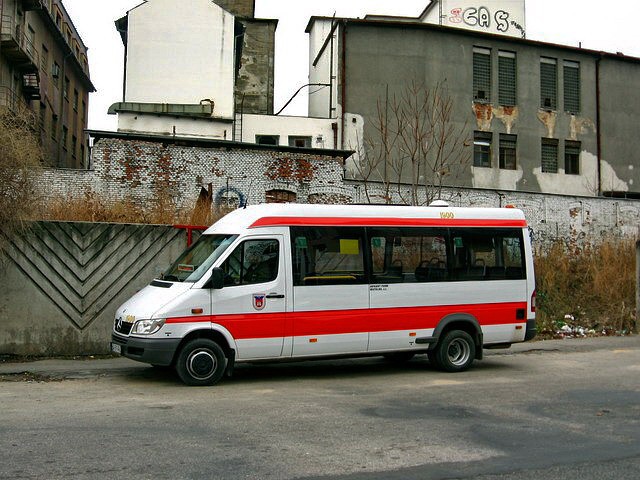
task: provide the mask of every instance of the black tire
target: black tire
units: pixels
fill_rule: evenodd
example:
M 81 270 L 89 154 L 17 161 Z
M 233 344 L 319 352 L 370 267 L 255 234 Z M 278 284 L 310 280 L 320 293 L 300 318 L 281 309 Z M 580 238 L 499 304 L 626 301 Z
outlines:
M 429 352 L 429 360 L 437 368 L 443 371 L 450 372 L 461 372 L 470 368 L 475 358 L 476 350 L 475 344 L 471 336 L 467 332 L 459 330 L 453 330 L 446 333 L 440 340 L 436 346 L 434 351 Z
M 208 386 L 216 384 L 223 377 L 227 363 L 227 359 L 221 347 L 214 341 L 207 339 L 194 339 L 185 344 L 178 355 L 175 367 L 177 373 L 180 378 L 186 385 L 195 386 Z
M 395 363 L 405 363 L 410 361 L 415 356 L 415 352 L 395 352 L 389 353 L 384 355 L 384 357 L 387 361 Z

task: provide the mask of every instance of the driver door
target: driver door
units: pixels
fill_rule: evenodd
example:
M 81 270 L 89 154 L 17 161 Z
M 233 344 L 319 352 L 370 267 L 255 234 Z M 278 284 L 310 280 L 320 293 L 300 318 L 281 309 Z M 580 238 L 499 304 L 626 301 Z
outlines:
M 221 325 L 227 329 L 236 341 L 238 359 L 279 358 L 282 354 L 285 331 L 286 293 L 286 274 L 283 235 L 269 235 L 269 236 L 249 237 L 242 241 L 225 260 L 221 266 L 225 274 L 225 283 L 223 288 L 212 292 L 212 308 L 213 322 Z

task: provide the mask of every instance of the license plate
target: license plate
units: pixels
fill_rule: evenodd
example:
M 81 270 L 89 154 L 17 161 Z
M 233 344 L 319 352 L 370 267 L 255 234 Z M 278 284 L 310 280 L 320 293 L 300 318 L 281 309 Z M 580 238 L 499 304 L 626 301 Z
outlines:
M 121 354 L 121 345 L 113 343 L 111 343 L 111 350 L 112 352 L 117 354 Z

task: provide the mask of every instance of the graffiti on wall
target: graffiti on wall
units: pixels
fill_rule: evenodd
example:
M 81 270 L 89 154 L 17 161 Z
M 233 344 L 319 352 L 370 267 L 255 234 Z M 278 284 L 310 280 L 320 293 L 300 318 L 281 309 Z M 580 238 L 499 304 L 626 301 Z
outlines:
M 448 18 L 449 23 L 455 26 L 461 26 L 465 25 L 469 27 L 478 28 L 489 30 L 493 29 L 500 33 L 508 33 L 513 34 L 517 31 L 522 38 L 525 38 L 525 30 L 517 21 L 513 20 L 512 15 L 506 11 L 501 9 L 493 12 L 488 8 L 483 6 L 463 8 L 458 7 L 451 9 Z

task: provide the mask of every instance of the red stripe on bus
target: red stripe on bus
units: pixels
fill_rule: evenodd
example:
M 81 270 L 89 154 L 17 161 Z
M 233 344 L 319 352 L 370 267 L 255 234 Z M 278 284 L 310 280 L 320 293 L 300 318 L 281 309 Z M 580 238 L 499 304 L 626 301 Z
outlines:
M 514 227 L 523 228 L 527 226 L 526 220 L 512 219 L 455 219 L 433 218 L 381 218 L 369 217 L 358 218 L 336 217 L 263 217 L 253 223 L 250 228 L 273 226 L 353 226 L 408 227 L 427 227 L 431 226 L 450 227 Z
M 526 301 L 509 303 L 464 305 L 367 309 L 268 313 L 254 313 L 168 318 L 166 324 L 209 322 L 218 324 L 227 329 L 236 340 L 262 338 L 321 335 L 328 335 L 406 330 L 429 329 L 435 328 L 444 317 L 453 314 L 468 314 L 477 319 L 481 326 L 509 324 L 521 324 L 527 322 L 516 318 L 517 309 L 527 309 Z

